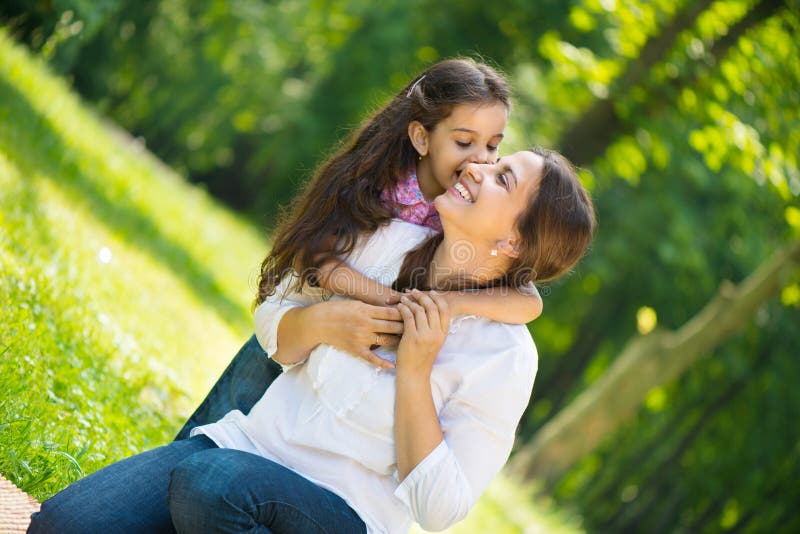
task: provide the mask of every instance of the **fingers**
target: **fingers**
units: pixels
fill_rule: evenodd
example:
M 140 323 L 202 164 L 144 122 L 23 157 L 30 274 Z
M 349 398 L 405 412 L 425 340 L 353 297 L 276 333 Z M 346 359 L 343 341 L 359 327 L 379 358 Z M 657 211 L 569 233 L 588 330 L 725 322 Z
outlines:
M 416 322 L 414 314 L 410 306 L 412 302 L 404 296 L 401 299 L 401 303 L 397 304 L 397 309 L 401 315 L 404 323 L 404 334 L 410 332 L 416 332 Z
M 395 364 L 376 355 L 376 354 L 369 350 L 362 350 L 357 353 L 357 356 L 378 367 L 385 369 L 395 369 Z
M 376 341 L 375 346 L 394 346 L 398 345 L 401 338 L 399 335 L 377 334 L 375 341 Z M 402 322 L 401 325 L 402 328 Z
M 386 298 L 385 303 L 388 305 L 394 305 L 400 302 L 400 299 L 401 293 L 396 291 L 392 291 L 390 295 Z
M 439 292 L 431 291 L 429 294 L 431 299 L 435 302 L 438 308 L 442 331 L 448 331 L 450 323 L 450 312 L 449 305 L 446 298 Z
M 429 318 L 426 311 L 424 307 L 415 301 L 413 311 L 415 316 L 415 320 L 417 325 L 417 329 L 423 331 L 430 330 Z
M 373 306 L 369 306 L 369 316 L 374 319 L 379 319 L 389 321 L 402 321 L 399 311 L 394 307 Z
M 402 334 L 404 329 L 403 321 L 374 320 L 373 319 L 370 326 L 371 330 L 377 334 Z M 398 310 L 398 317 L 400 314 Z
M 401 299 L 401 304 L 406 306 L 410 311 L 414 317 L 415 327 L 417 331 L 424 332 L 430 328 L 426 311 L 424 307 L 419 304 L 409 296 L 405 295 Z
M 439 310 L 437 305 L 431 297 L 430 293 L 413 290 L 411 294 L 412 298 L 414 298 L 419 305 L 423 307 L 426 315 L 428 324 L 430 328 L 438 331 L 441 330 L 441 324 Z

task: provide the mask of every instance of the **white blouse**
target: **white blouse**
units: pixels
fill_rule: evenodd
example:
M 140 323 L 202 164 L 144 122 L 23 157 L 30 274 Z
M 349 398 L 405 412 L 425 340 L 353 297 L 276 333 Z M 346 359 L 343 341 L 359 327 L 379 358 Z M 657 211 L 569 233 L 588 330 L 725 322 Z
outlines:
M 285 372 L 277 378 L 247 416 L 236 409 L 216 423 L 194 429 L 192 434 L 205 433 L 219 446 L 256 453 L 281 464 L 342 497 L 363 519 L 370 533 L 406 533 L 414 520 L 425 530 L 441 530 L 462 519 L 506 461 L 512 448 L 516 427 L 529 400 L 537 368 L 537 351 L 526 327 L 495 322 L 473 316 L 454 317 L 447 338 L 433 366 L 431 378 L 433 397 L 445 439 L 401 482 L 397 476 L 394 434 L 395 371 L 381 369 L 328 345 L 319 345 L 303 363 L 285 367 Z M 396 220 L 360 241 L 347 261 L 355 268 L 388 286 L 397 277 L 404 255 L 431 234 L 426 228 Z M 255 313 L 256 336 L 268 355 L 277 350 L 277 327 L 284 313 L 294 307 L 319 302 L 325 297 L 319 288 L 305 288 L 303 293 L 287 292 L 290 281 L 286 279 L 275 294 L 259 306 Z M 376 350 L 379 356 L 394 361 L 396 351 L 382 347 Z

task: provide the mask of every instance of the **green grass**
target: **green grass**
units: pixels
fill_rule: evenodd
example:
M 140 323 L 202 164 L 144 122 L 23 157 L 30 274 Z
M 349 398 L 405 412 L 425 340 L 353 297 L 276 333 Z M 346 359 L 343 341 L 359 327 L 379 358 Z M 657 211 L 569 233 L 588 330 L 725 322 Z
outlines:
M 66 86 L 0 31 L 0 307 L 0 472 L 40 499 L 47 497 L 73 480 L 112 461 L 169 441 L 191 408 L 196 405 L 252 329 L 249 308 L 259 262 L 267 245 L 254 228 L 214 203 L 203 191 L 189 186 L 124 134 L 116 133 L 79 103 Z
M 169 441 L 252 330 L 249 308 L 259 263 L 268 245 L 256 229 L 218 205 L 201 190 L 188 185 L 125 134 L 117 131 L 82 105 L 65 84 L 0 30 L 0 307 L 0 473 L 41 500 L 80 477 L 114 461 Z M 450 532 L 576 532 L 549 504 L 501 478 L 491 488 L 464 522 Z

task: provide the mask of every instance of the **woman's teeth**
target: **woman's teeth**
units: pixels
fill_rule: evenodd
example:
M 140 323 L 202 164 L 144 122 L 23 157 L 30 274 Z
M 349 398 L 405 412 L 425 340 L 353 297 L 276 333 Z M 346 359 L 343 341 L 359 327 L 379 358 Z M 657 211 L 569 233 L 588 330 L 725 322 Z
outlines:
M 468 202 L 473 203 L 474 201 L 468 189 L 460 183 L 457 182 L 453 187 L 460 194 L 462 198 Z

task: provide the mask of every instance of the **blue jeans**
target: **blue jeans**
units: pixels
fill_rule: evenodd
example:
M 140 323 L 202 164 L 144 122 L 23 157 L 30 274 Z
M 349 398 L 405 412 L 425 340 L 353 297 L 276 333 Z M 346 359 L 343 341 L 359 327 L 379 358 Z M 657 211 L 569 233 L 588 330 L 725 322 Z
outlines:
M 366 526 L 356 513 L 338 496 L 277 463 L 246 452 L 219 448 L 207 437 L 201 435 L 136 455 L 108 466 L 76 482 L 42 504 L 41 511 L 33 514 L 28 533 L 201 533 L 210 532 L 303 533 L 366 533 Z
M 176 436 L 176 441 L 187 438 L 192 428 L 217 421 L 234 408 L 247 414 L 282 370 L 279 364 L 270 359 L 263 350 L 254 334 L 241 348 L 201 404 Z
M 166 502 L 171 470 L 182 460 L 196 453 L 216 447 L 212 440 L 204 436 L 197 436 L 133 456 L 112 464 L 72 484 L 42 504 L 40 511 L 33 514 L 28 533 L 122 533 L 175 533 Z

